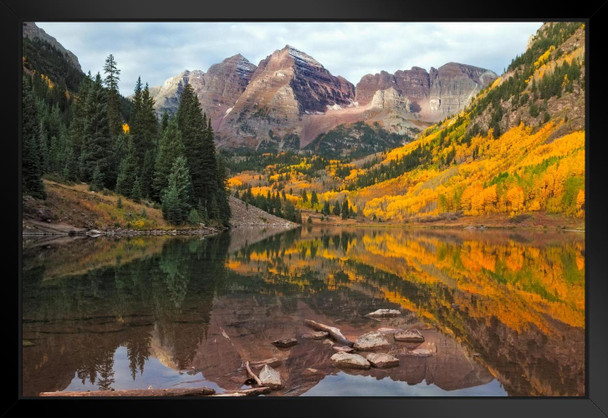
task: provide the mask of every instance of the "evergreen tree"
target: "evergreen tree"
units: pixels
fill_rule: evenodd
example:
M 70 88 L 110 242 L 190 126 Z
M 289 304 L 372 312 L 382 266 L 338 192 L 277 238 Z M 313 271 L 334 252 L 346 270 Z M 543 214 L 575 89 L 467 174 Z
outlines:
M 115 184 L 109 184 L 111 180 L 110 172 L 112 168 L 110 164 L 112 156 L 111 140 L 109 130 L 106 102 L 106 92 L 102 85 L 100 74 L 98 73 L 87 96 L 85 104 L 85 109 L 84 142 L 80 159 L 80 164 L 81 180 L 88 182 L 92 180 L 93 172 L 97 164 L 104 177 L 104 185 L 109 188 L 113 188 Z
M 139 176 L 137 176 L 134 181 L 130 195 L 133 200 L 137 202 L 139 202 L 141 199 L 143 195 L 142 189 L 142 185 Z
M 336 201 L 336 203 L 333 209 L 333 214 L 337 216 L 339 216 L 341 213 L 341 209 L 340 205 L 338 201 Z
M 106 59 L 103 70 L 104 70 L 105 76 L 104 83 L 108 93 L 107 109 L 110 134 L 112 138 L 116 138 L 122 131 L 122 118 L 120 112 L 120 95 L 118 90 L 118 86 L 120 70 L 119 70 L 112 54 L 110 54 Z
M 175 119 L 172 119 L 168 124 L 161 137 L 154 167 L 154 173 L 150 197 L 156 201 L 160 201 L 161 191 L 168 186 L 168 178 L 171 172 L 173 164 L 178 156 L 184 156 L 184 146 L 182 142 L 182 136 Z
M 218 159 L 216 200 L 219 212 L 219 216 L 218 219 L 223 226 L 230 226 L 231 210 L 229 203 L 229 193 L 227 189 L 227 177 L 224 159 L 220 157 Z M 277 192 L 276 199 L 277 205 L 279 209 L 281 208 L 280 200 Z
M 318 198 L 316 191 L 313 190 L 311 194 L 310 203 L 311 201 L 311 206 L 315 207 L 314 206 L 319 203 Z
M 330 206 L 329 201 L 326 200 L 323 205 L 322 212 L 323 215 L 329 215 L 330 213 Z
M 153 149 L 149 149 L 145 153 L 140 175 L 141 183 L 141 198 L 147 198 L 151 196 L 153 179 L 154 177 L 154 167 L 155 163 L 154 158 L 155 153 Z
M 133 190 L 133 185 L 138 172 L 138 167 L 133 139 L 130 135 L 127 140 L 126 154 L 121 161 L 118 173 L 115 190 L 116 192 L 125 196 L 130 197 Z
M 86 103 L 92 84 L 90 73 L 81 80 L 79 88 L 79 92 L 74 99 L 72 107 L 72 119 L 69 128 L 69 139 L 71 151 L 70 161 L 66 161 L 66 178 L 73 180 L 81 179 L 79 163 L 80 161 L 84 143 L 86 118 Z
M 45 199 L 46 195 L 42 181 L 42 169 L 40 160 L 39 133 L 40 127 L 38 121 L 38 116 L 35 102 L 32 96 L 31 88 L 28 82 L 24 79 L 23 98 L 22 148 L 22 181 L 23 193 L 41 199 Z
M 165 133 L 164 132 L 168 126 L 169 122 L 169 117 L 167 112 L 166 109 L 163 113 L 161 120 L 159 133 L 161 136 Z
M 217 172 L 217 166 L 213 136 L 210 124 L 207 124 L 206 117 L 202 114 L 199 101 L 191 85 L 189 83 L 184 87 L 176 117 L 181 134 L 187 158 L 187 162 L 192 181 L 193 192 L 190 203 L 194 204 L 200 200 L 207 211 L 209 218 L 216 220 L 218 216 L 217 193 L 218 185 Z
M 349 207 L 349 203 L 347 199 L 345 199 L 342 206 L 341 213 L 342 219 L 346 219 L 349 217 L 350 213 Z
M 93 191 L 99 191 L 103 189 L 104 185 L 104 176 L 99 167 L 99 165 L 96 165 L 94 170 L 93 171 L 91 182 L 89 188 Z
M 183 157 L 178 157 L 175 161 L 172 167 L 172 171 L 170 175 L 167 188 L 163 190 L 162 197 L 162 209 L 163 217 L 169 222 L 178 225 L 180 225 L 187 221 L 191 206 L 189 203 L 190 197 L 191 184 L 186 159 Z

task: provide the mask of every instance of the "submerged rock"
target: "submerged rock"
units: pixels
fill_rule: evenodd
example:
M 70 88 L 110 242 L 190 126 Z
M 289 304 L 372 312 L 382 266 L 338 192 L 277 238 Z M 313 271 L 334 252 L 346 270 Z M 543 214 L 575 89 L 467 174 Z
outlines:
M 297 339 L 293 338 L 288 338 L 284 339 L 281 339 L 273 341 L 272 344 L 280 348 L 287 348 L 293 346 L 297 344 Z
M 347 353 L 351 353 L 355 350 L 351 347 L 338 345 L 333 345 L 332 348 L 334 351 L 339 352 Z
M 369 369 L 371 366 L 369 362 L 361 355 L 341 352 L 335 354 L 331 356 L 331 360 L 335 363 L 336 366 L 346 368 L 365 369 Z
M 391 309 L 379 309 L 375 311 L 367 314 L 366 317 L 375 318 L 395 317 L 401 315 L 401 313 L 399 310 Z
M 430 349 L 423 348 L 419 348 L 419 349 L 412 350 L 405 353 L 405 355 L 409 356 L 420 357 L 428 357 L 433 355 L 434 351 Z
M 280 374 L 278 371 L 267 365 L 265 365 L 262 369 L 259 374 L 259 378 L 263 386 L 268 387 L 272 389 L 279 389 L 283 387 Z
M 416 329 L 411 329 L 409 330 L 395 333 L 394 336 L 395 341 L 404 342 L 420 343 L 425 341 L 424 336 Z
M 315 331 L 317 332 L 313 332 L 302 335 L 302 338 L 308 339 L 319 340 L 323 339 L 329 336 L 329 333 L 324 331 Z
M 404 330 L 400 328 L 380 327 L 377 331 L 383 334 L 394 334 L 398 332 L 403 332 Z
M 383 353 L 371 353 L 366 357 L 372 366 L 379 368 L 386 368 L 395 367 L 399 365 L 399 359 L 391 355 Z
M 390 344 L 382 333 L 376 331 L 372 331 L 362 335 L 354 342 L 354 348 L 358 350 L 365 351 L 372 351 L 385 349 L 390 347 Z

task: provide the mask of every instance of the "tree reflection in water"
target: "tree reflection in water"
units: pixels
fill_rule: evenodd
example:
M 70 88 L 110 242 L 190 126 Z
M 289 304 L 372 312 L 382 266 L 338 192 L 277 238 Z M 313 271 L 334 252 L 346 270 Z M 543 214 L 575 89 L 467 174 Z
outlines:
M 114 354 L 119 347 L 126 347 L 130 375 L 135 383 L 152 357 L 176 373 L 188 370 L 225 389 L 240 389 L 243 362 L 277 357 L 284 361 L 279 368 L 286 383 L 283 395 L 303 394 L 337 371 L 328 358 L 334 352 L 321 342 L 301 341 L 293 349 L 280 351 L 268 343 L 276 338 L 298 336 L 307 331 L 302 319 L 315 318 L 339 327 L 351 338 L 381 326 L 416 326 L 427 330 L 428 342 L 438 351 L 431 359 L 403 361 L 398 369 L 347 372 L 351 375 L 375 376 L 378 382 L 390 379 L 416 385 L 433 379 L 441 390 L 452 391 L 479 387 L 480 394 L 495 377 L 511 396 L 584 395 L 584 236 L 552 233 L 406 231 L 401 229 L 314 229 L 289 231 L 228 252 L 231 237 L 227 234 L 203 239 L 160 238 L 89 242 L 68 249 L 64 246 L 24 250 L 23 303 L 23 338 L 34 345 L 23 348 L 23 392 L 28 397 L 43 391 L 63 390 L 75 380 L 95 384 L 99 389 L 116 388 Z M 378 323 L 363 316 L 380 307 L 401 308 L 404 316 Z M 87 271 L 81 260 L 89 260 L 92 268 Z

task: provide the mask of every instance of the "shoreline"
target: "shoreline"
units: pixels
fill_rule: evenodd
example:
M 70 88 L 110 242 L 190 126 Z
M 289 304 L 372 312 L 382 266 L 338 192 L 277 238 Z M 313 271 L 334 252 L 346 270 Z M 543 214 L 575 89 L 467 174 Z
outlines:
M 489 215 L 476 217 L 466 216 L 430 220 L 420 219 L 404 222 L 389 221 L 385 222 L 357 219 L 344 220 L 337 216 L 330 216 L 323 221 L 318 213 L 307 212 L 303 221 L 303 225 L 315 226 L 342 227 L 358 227 L 420 229 L 431 230 L 467 230 L 476 231 L 499 230 L 559 231 L 585 233 L 585 220 L 557 215 L 541 213 L 527 213 L 514 217 L 495 215 Z

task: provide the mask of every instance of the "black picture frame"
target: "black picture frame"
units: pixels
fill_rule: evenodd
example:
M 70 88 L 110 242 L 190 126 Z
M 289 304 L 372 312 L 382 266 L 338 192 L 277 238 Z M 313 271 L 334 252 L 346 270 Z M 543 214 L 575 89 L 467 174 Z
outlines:
M 20 277 L 21 219 L 20 205 L 21 199 L 19 128 L 20 124 L 19 108 L 21 89 L 21 22 L 26 21 L 88 21 L 103 20 L 142 21 L 239 20 L 292 20 L 427 21 L 509 21 L 584 20 L 587 25 L 587 64 L 586 207 L 586 268 L 587 394 L 581 398 L 326 398 L 301 399 L 297 398 L 213 399 L 210 404 L 200 400 L 94 400 L 23 399 L 20 384 L 21 362 L 16 360 L 15 374 L 5 373 L 3 381 L 10 387 L 3 389 L 1 416 L 26 416 L 30 413 L 59 413 L 63 415 L 94 416 L 119 412 L 120 416 L 137 413 L 151 415 L 190 414 L 219 414 L 227 416 L 255 416 L 259 413 L 269 416 L 370 416 L 375 415 L 429 417 L 578 417 L 608 417 L 608 328 L 606 324 L 608 305 L 608 252 L 605 241 L 608 236 L 608 211 L 603 198 L 606 189 L 605 156 L 600 150 L 605 135 L 603 105 L 606 83 L 598 58 L 605 50 L 604 44 L 607 4 L 604 0 L 572 3 L 566 7 L 558 3 L 534 1 L 486 2 L 478 0 L 457 3 L 437 0 L 430 2 L 339 0 L 309 0 L 305 2 L 265 1 L 217 1 L 173 0 L 169 2 L 154 0 L 140 2 L 121 0 L 89 1 L 67 0 L 0 0 L 1 41 L 5 89 L 4 141 L 9 147 L 4 168 L 11 172 L 4 178 L 11 179 L 18 204 L 17 219 L 10 227 L 17 226 L 17 255 L 10 259 L 16 261 L 17 273 Z M 5 303 L 5 318 L 18 319 L 12 323 L 16 326 L 17 345 L 10 345 L 7 340 L 3 346 L 20 361 L 20 302 L 15 309 Z M 6 295 L 7 299 L 21 300 L 20 282 L 7 273 L 4 286 L 14 285 L 14 292 Z

